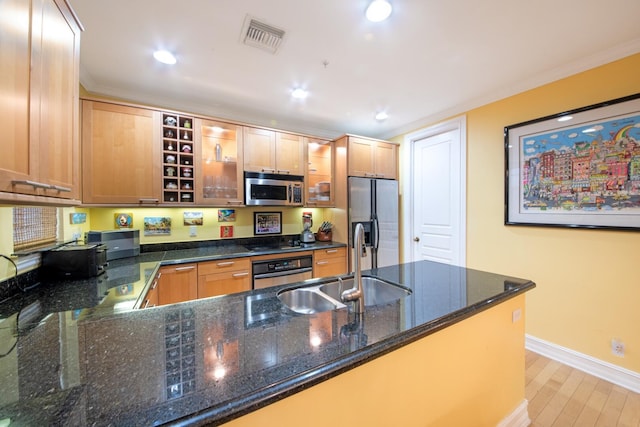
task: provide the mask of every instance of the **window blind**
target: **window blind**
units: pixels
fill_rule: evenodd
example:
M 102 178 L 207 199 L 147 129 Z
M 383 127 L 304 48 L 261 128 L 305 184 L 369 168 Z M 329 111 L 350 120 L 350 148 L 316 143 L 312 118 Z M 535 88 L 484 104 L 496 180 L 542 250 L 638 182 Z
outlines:
M 14 251 L 55 243 L 57 235 L 57 208 L 53 207 L 13 207 L 13 221 Z

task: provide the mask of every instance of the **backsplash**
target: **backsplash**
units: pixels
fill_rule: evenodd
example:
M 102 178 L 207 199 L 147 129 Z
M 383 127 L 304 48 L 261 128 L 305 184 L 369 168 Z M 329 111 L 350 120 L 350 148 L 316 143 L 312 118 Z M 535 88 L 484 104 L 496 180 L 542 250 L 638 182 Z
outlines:
M 21 274 L 16 277 L 11 277 L 0 282 L 0 303 L 9 298 L 32 287 L 40 281 L 40 272 L 38 268 Z

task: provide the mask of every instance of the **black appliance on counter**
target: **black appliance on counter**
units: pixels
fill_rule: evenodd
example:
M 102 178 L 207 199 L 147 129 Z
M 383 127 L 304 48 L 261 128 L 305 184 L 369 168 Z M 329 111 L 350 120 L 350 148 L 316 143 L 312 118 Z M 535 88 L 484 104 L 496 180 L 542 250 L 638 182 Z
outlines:
M 124 229 L 120 230 L 98 231 L 90 231 L 85 233 L 85 243 L 102 244 L 106 245 L 107 249 L 107 261 L 140 255 L 140 238 L 138 229 Z
M 42 267 L 47 273 L 59 278 L 63 278 L 76 279 L 94 277 L 104 273 L 107 263 L 107 246 L 100 244 L 91 244 L 81 245 L 73 244 L 71 245 L 64 245 L 42 253 Z

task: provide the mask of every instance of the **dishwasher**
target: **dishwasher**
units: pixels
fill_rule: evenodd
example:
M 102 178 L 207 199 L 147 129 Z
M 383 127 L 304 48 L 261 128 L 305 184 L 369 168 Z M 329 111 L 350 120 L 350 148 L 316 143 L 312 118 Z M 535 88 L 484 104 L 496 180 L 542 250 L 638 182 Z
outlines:
M 313 278 L 312 267 L 312 255 L 303 256 L 259 261 L 252 262 L 253 286 L 254 289 L 260 289 L 285 284 L 293 283 Z

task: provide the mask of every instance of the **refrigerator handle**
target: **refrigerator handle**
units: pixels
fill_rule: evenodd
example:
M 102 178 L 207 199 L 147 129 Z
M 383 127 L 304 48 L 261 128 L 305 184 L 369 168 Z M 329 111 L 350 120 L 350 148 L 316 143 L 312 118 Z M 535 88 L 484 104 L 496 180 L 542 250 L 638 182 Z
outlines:
M 379 224 L 378 220 L 377 215 L 374 215 L 372 219 L 373 221 L 373 236 L 376 242 L 372 241 L 372 246 L 377 250 L 379 247 L 379 242 L 380 238 L 379 233 Z

